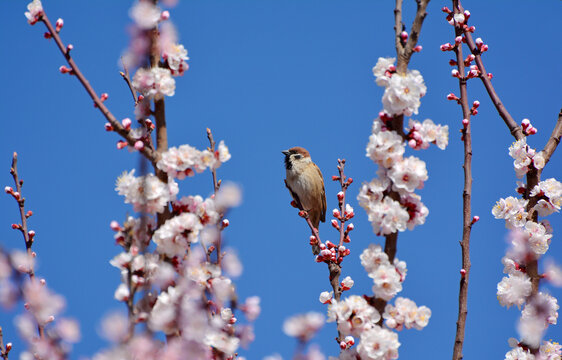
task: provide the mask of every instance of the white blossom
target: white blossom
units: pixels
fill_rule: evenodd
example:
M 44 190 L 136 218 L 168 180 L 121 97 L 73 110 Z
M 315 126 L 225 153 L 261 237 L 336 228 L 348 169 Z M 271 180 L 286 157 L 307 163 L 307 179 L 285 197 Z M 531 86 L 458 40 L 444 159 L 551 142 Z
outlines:
M 526 298 L 530 295 L 532 287 L 530 278 L 524 273 L 519 272 L 517 273 L 509 274 L 509 276 L 503 278 L 501 282 L 497 286 L 497 297 L 500 304 L 509 308 L 510 306 L 515 305 L 519 307 L 524 303 Z
M 426 92 L 426 88 L 422 75 L 416 70 L 408 70 L 407 75 L 394 74 L 389 80 L 382 99 L 384 110 L 389 114 L 394 116 L 403 114 L 410 117 L 413 114 L 418 114 L 418 109 L 420 105 L 420 98 L 424 96 Z
M 316 312 L 309 312 L 309 313 L 298 315 L 291 317 L 284 322 L 283 326 L 283 330 L 286 335 L 300 339 L 302 341 L 306 342 L 310 340 L 324 324 L 325 320 L 324 315 Z
M 158 23 L 160 19 L 161 14 L 161 10 L 150 1 L 139 1 L 130 9 L 129 13 L 130 17 L 135 21 L 136 25 L 145 30 L 154 28 Z

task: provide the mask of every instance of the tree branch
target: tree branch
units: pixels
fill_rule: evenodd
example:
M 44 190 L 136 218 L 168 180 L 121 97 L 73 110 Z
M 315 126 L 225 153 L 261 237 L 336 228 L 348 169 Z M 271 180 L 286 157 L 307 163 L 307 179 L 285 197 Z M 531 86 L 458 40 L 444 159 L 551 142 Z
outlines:
M 471 213 L 472 173 L 472 168 L 471 164 L 472 156 L 471 131 L 471 110 L 468 102 L 467 85 L 467 80 L 465 77 L 465 67 L 462 47 L 462 43 L 455 46 L 455 51 L 458 71 L 460 75 L 459 82 L 460 97 L 459 102 L 462 108 L 463 124 L 464 164 L 463 163 L 464 175 L 463 204 L 463 223 L 462 240 L 460 243 L 462 254 L 462 268 L 459 286 L 458 313 L 456 332 L 453 353 L 453 360 L 461 360 L 463 356 L 462 352 L 464 343 L 467 312 L 468 288 L 471 263 L 470 260 L 470 238 L 473 221 Z M 463 32 L 461 27 L 455 23 L 454 25 L 455 37 L 461 36 Z M 453 11 L 458 11 L 457 1 L 453 0 Z
M 426 9 L 430 0 L 416 0 L 417 4 L 417 10 L 406 45 L 402 49 L 402 46 L 398 46 L 400 42 L 400 34 L 398 34 L 397 44 L 397 72 L 402 75 L 406 73 L 408 64 L 413 53 L 419 37 L 424 20 L 427 14 Z M 395 30 L 398 25 L 396 21 L 401 19 L 396 14 L 396 8 L 395 10 Z M 396 7 L 398 10 L 398 2 L 402 0 L 397 0 L 397 5 Z M 400 12 L 401 10 L 401 3 L 400 5 Z
M 123 137 L 130 146 L 134 147 L 136 140 L 129 133 L 109 110 L 100 99 L 71 56 L 69 48 L 65 47 L 57 31 L 54 29 L 45 12 L 44 12 L 40 19 L 46 26 L 50 34 L 55 41 L 59 49 L 65 58 L 72 70 L 71 74 L 76 76 L 94 102 L 96 106 L 102 113 L 113 128 L 113 130 Z M 154 167 L 159 159 L 159 154 L 149 147 L 145 146 L 140 152 L 152 163 Z

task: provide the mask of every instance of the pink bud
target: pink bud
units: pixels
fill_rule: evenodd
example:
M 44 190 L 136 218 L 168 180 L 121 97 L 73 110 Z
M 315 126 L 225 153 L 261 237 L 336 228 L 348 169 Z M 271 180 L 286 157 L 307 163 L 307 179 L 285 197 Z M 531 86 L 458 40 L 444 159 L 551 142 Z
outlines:
M 17 229 L 21 228 L 21 225 L 17 224 L 16 225 L 15 223 L 11 225 L 12 229 Z
M 144 144 L 143 141 L 139 140 L 137 140 L 134 145 L 134 148 L 139 151 L 140 151 L 144 148 Z
M 338 176 L 334 176 L 336 175 L 332 176 L 332 181 L 339 181 L 340 179 L 340 177 Z
M 339 230 L 339 225 L 337 221 L 338 220 L 333 219 L 331 222 L 332 226 L 337 229 Z
M 456 61 L 452 59 L 450 60 L 449 61 L 449 65 L 452 66 L 456 66 L 458 64 L 457 61 Z
M 130 118 L 126 118 L 122 120 L 122 124 L 124 128 L 128 130 L 129 129 L 130 129 L 132 122 Z
M 460 272 L 461 276 L 464 277 L 465 277 L 467 272 L 466 271 L 465 269 L 461 269 Z
M 479 48 L 483 45 L 483 40 L 481 38 L 477 38 L 475 41 L 476 46 Z
M 489 79 L 492 79 L 493 78 L 493 74 L 492 73 L 488 73 L 487 75 Z
M 161 14 L 160 20 L 161 19 L 163 21 L 168 20 L 170 18 L 170 14 L 169 11 L 163 11 Z
M 57 19 L 57 20 L 55 24 L 56 26 L 56 31 L 58 34 L 62 28 L 64 24 L 64 22 L 62 18 L 61 18 Z
M 400 35 L 401 39 L 404 41 L 406 41 L 408 38 L 408 33 L 406 31 L 402 31 Z
M 318 241 L 315 236 L 311 235 L 309 239 L 309 241 L 310 245 L 314 245 L 318 244 Z
M 40 278 L 40 284 L 44 286 L 45 284 L 46 286 L 46 281 L 43 277 L 41 280 Z
M 71 51 L 72 49 L 73 51 L 73 46 L 72 44 L 68 44 L 66 49 L 67 53 Z
M 102 93 L 100 97 L 100 100 L 103 102 L 108 99 L 108 95 L 109 97 L 108 93 Z
M 388 68 L 389 71 L 392 72 L 396 72 L 396 68 L 395 65 L 390 65 Z
M 463 118 L 462 123 L 465 128 L 468 126 L 469 122 L 469 121 L 468 119 L 464 119 Z
M 451 72 L 451 74 L 453 77 L 457 77 L 458 79 L 459 75 L 459 71 L 457 69 L 453 69 Z
M 105 130 L 108 131 L 112 131 L 114 130 L 112 126 L 108 121 L 104 126 L 105 126 Z
M 47 32 L 45 32 L 43 36 L 44 36 L 45 39 L 51 39 L 52 37 L 51 33 Z
M 326 249 L 326 245 L 322 243 L 320 243 L 319 246 L 321 250 L 325 250 Z
M 20 200 L 21 195 L 20 194 L 19 192 L 13 192 L 12 195 L 16 200 Z
M 481 46 L 480 51 L 483 52 L 487 51 L 489 49 L 488 45 L 485 44 Z
M 139 95 L 138 97 L 138 101 L 140 101 L 144 100 L 145 96 L 144 98 L 144 95 Z
M 480 102 L 476 100 L 476 101 L 473 102 L 473 108 L 475 108 L 475 109 L 479 107 L 480 106 Z
M 333 209 L 333 212 L 332 213 L 334 217 L 339 219 L 340 217 L 340 213 L 338 209 Z
M 121 226 L 120 225 L 117 221 L 113 220 L 110 224 L 110 228 L 114 231 L 119 231 L 121 230 Z
M 473 224 L 479 221 L 480 217 L 479 219 L 479 216 L 474 216 L 472 220 L 472 224 Z
M 528 130 L 529 134 L 532 135 L 536 134 L 539 131 L 536 128 L 531 126 Z
M 413 50 L 415 52 L 420 52 L 422 50 L 422 46 L 420 45 L 418 45 L 414 47 Z
M 442 6 L 441 11 L 446 13 L 448 14 L 452 11 L 446 6 L 444 7 L 443 8 Z
M 351 223 L 347 225 L 346 231 L 349 232 L 353 230 L 354 229 L 354 225 L 355 224 Z
M 454 47 L 449 43 L 445 43 L 447 44 L 443 44 L 440 46 L 440 50 L 443 51 L 449 51 Z
M 447 100 L 458 100 L 459 98 L 453 93 L 449 93 L 447 96 Z
M 353 183 L 353 180 L 350 176 L 347 180 L 346 184 L 349 185 Z
M 223 219 L 222 224 L 223 228 L 225 228 L 229 226 L 229 220 L 227 219 Z
M 529 119 L 526 118 L 522 120 L 521 125 L 523 128 L 524 129 L 525 129 L 531 124 Z
M 60 67 L 59 70 L 62 74 L 70 73 L 73 70 L 69 68 L 64 65 Z
M 343 350 L 347 349 L 347 345 L 345 341 L 341 341 L 340 344 L 340 348 Z
M 475 26 L 471 26 L 467 28 L 467 32 L 468 30 L 470 33 L 474 33 L 476 29 L 476 28 Z
M 464 13 L 465 19 L 468 19 L 471 15 L 469 11 L 467 10 L 465 10 Z
M 9 194 L 13 193 L 13 188 L 8 186 L 6 186 L 5 189 L 4 189 L 7 194 Z
M 30 210 L 29 209 L 26 213 L 25 217 L 26 215 L 26 219 L 27 218 L 31 217 L 33 214 L 34 213 Z
M 455 44 L 457 44 L 457 45 L 462 43 L 462 36 L 457 36 L 455 39 Z
M 408 142 L 408 144 L 410 147 L 415 149 L 417 145 L 417 144 L 416 140 L 412 139 L 411 138 Z
M 336 245 L 329 241 L 326 241 L 326 247 L 329 249 L 333 249 L 335 246 Z
M 10 351 L 11 350 L 13 345 L 12 344 L 11 342 L 10 342 L 6 344 L 6 353 Z
M 344 195 L 343 191 L 339 191 L 341 192 L 338 192 L 337 197 L 340 202 L 343 201 L 344 197 Z
M 127 146 L 127 142 L 120 140 L 117 143 L 117 149 L 120 149 L 118 150 L 125 148 Z
M 474 116 L 478 114 L 478 110 L 476 109 L 471 109 L 471 114 Z
M 34 235 L 35 237 L 35 232 L 34 230 L 30 230 L 29 232 L 28 230 L 28 235 L 30 239 L 33 239 Z

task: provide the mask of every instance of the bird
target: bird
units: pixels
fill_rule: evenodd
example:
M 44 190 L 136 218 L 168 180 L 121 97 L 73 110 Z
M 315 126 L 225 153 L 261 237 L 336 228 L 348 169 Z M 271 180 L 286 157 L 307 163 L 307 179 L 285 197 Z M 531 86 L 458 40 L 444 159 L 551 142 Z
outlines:
M 302 205 L 302 210 L 307 211 L 312 224 L 317 230 L 319 225 L 320 221 L 325 222 L 326 208 L 326 200 L 323 176 L 318 166 L 312 160 L 309 153 L 306 149 L 297 146 L 283 151 L 286 171 L 286 176 L 285 183 L 296 203 Z

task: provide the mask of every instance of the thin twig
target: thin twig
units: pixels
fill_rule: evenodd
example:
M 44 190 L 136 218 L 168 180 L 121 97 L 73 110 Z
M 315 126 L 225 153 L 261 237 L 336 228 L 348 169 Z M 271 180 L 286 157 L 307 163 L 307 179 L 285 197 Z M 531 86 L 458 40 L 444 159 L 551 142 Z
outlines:
M 122 125 L 104 104 L 98 96 L 88 81 L 82 73 L 72 57 L 71 57 L 69 49 L 65 47 L 57 31 L 54 29 L 45 12 L 42 15 L 40 20 L 45 24 L 50 34 L 55 41 L 59 49 L 65 58 L 72 70 L 72 74 L 76 76 L 98 108 L 113 128 L 113 130 L 123 137 L 130 146 L 134 147 L 134 145 L 137 140 L 130 135 L 129 131 L 122 126 Z M 140 152 L 155 166 L 159 158 L 159 154 L 149 147 L 145 146 Z
M 471 164 L 472 156 L 471 129 L 471 110 L 468 102 L 467 85 L 467 79 L 464 77 L 465 73 L 465 67 L 462 47 L 462 43 L 456 46 L 455 50 L 457 65 L 457 69 L 460 75 L 459 80 L 460 97 L 459 102 L 461 106 L 463 118 L 469 122 L 463 124 L 464 162 L 463 166 L 464 172 L 464 188 L 462 196 L 463 200 L 463 225 L 462 240 L 460 244 L 462 252 L 462 267 L 459 286 L 458 313 L 456 332 L 453 353 L 453 360 L 461 360 L 463 356 L 462 352 L 464 343 L 467 312 L 468 289 L 471 264 L 470 259 L 470 238 L 473 221 L 471 213 L 472 173 L 472 168 Z M 454 29 L 455 33 L 455 37 L 461 36 L 463 32 L 461 27 L 455 23 Z M 453 11 L 459 11 L 457 5 L 457 1 L 453 0 Z
M 130 75 L 128 69 L 125 64 L 123 60 L 124 59 L 121 59 L 124 71 L 125 72 L 120 72 L 120 74 L 128 86 L 133 98 L 135 105 L 135 107 L 138 103 L 138 98 L 135 90 L 130 79 Z
M 0 355 L 4 360 L 8 360 L 9 350 L 10 352 L 11 348 L 5 347 L 3 339 L 3 330 L 1 326 L 0 327 Z M 10 343 L 8 343 L 8 346 L 10 346 Z
M 222 226 L 218 226 L 219 230 L 219 234 L 216 244 L 217 258 L 217 265 L 221 265 L 222 256 L 221 252 L 222 236 L 220 230 L 222 230 Z M 215 198 L 221 185 L 221 181 L 217 179 L 216 167 L 212 167 L 211 173 L 212 172 L 213 190 Z M 216 144 L 213 137 L 211 130 L 207 127 L 207 137 L 209 141 L 210 145 L 209 149 L 212 153 L 215 157 L 216 148 Z M 222 219 L 224 214 L 220 214 L 219 223 Z
M 23 195 L 22 190 L 23 180 L 19 179 L 17 164 L 18 157 L 16 152 L 14 152 L 10 172 L 13 178 L 19 198 L 16 199 L 17 201 L 20 215 L 21 223 L 18 228 L 22 234 L 24 238 L 26 249 L 27 254 L 30 258 L 35 257 L 31 248 L 34 241 L 34 236 L 30 236 L 28 229 L 27 222 L 28 217 L 25 211 L 25 199 Z M 31 281 L 35 281 L 35 276 L 34 272 L 33 263 L 31 263 L 28 275 Z M 45 338 L 44 337 L 44 326 L 38 323 L 37 322 L 38 330 L 41 339 Z

